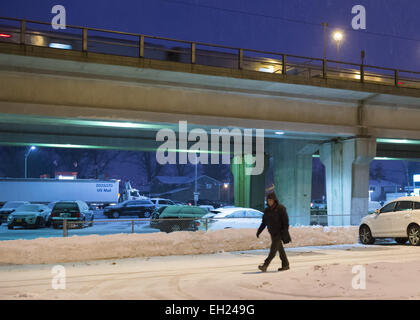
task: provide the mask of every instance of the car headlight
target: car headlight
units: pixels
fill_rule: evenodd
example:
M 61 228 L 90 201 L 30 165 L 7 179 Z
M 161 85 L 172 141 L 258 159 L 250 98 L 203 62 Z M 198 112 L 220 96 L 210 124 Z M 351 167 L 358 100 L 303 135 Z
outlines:
M 8 222 L 12 221 L 14 217 L 10 214 L 7 219 Z

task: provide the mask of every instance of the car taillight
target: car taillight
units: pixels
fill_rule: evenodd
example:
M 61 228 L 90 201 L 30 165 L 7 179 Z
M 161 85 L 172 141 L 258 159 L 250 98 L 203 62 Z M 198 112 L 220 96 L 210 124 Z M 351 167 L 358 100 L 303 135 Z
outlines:
M 10 34 L 0 33 L 0 38 L 10 38 L 13 36 Z
M 51 215 L 51 217 L 56 217 L 57 215 L 57 213 L 56 212 L 52 212 Z
M 76 217 L 79 218 L 80 218 L 80 212 L 76 212 Z
M 196 226 L 199 227 L 200 226 L 200 222 L 196 222 Z

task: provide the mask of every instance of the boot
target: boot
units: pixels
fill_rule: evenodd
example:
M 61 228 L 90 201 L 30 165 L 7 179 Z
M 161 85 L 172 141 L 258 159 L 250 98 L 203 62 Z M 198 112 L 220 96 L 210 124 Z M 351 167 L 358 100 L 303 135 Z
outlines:
M 258 267 L 262 272 L 266 272 L 267 271 L 267 267 L 269 267 L 265 264 L 261 264 L 263 265 L 259 265 Z
M 278 271 L 285 271 L 290 269 L 291 268 L 287 265 L 288 266 L 285 266 L 281 268 L 278 269 Z

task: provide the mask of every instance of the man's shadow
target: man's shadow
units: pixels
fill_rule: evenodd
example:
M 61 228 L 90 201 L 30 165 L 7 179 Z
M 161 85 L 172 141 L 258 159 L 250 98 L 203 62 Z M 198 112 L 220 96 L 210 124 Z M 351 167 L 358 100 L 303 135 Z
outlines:
M 268 271 L 264 272 L 258 271 L 254 271 L 256 272 L 244 272 L 241 274 L 262 274 L 273 273 L 277 273 L 280 271 Z

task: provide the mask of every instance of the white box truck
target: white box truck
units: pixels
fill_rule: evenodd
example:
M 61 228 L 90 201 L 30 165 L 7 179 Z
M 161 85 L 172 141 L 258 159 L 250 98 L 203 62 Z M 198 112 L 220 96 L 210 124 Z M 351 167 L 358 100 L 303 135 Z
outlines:
M 43 203 L 47 204 L 54 201 L 65 200 L 81 200 L 93 205 L 101 206 L 105 206 L 118 203 L 119 193 L 119 182 L 116 180 L 105 180 L 83 179 L 68 180 L 50 179 L 36 179 L 0 178 L 0 202 L 13 201 L 28 201 L 32 203 Z

